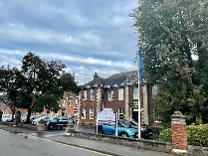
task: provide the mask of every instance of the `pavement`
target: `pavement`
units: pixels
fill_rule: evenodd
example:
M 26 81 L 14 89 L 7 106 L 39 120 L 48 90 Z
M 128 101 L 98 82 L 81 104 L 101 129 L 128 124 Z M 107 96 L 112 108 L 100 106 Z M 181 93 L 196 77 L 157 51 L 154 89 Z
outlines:
M 114 144 L 104 142 L 100 142 L 95 140 L 91 140 L 82 138 L 74 137 L 68 137 L 64 136 L 64 131 L 50 131 L 46 132 L 41 135 L 39 135 L 35 132 L 31 130 L 28 130 L 17 127 L 15 127 L 0 125 L 0 129 L 6 130 L 14 133 L 18 133 L 28 138 L 33 137 L 43 139 L 64 145 L 66 146 L 79 148 L 104 154 L 118 156 L 153 156 L 151 155 L 158 156 L 171 156 L 171 154 L 167 153 L 160 152 L 148 150 L 140 148 L 135 148 L 127 146 Z M 80 131 L 84 131 L 86 129 L 82 128 L 78 130 Z
M 171 154 L 160 152 L 148 150 L 140 148 L 135 148 L 127 146 L 115 144 L 108 143 L 104 142 L 100 142 L 95 140 L 83 139 L 85 138 L 72 137 L 58 136 L 60 137 L 53 136 L 55 137 L 51 137 L 50 140 L 69 145 L 83 148 L 99 152 L 111 155 L 120 156 L 159 156 L 170 156 Z

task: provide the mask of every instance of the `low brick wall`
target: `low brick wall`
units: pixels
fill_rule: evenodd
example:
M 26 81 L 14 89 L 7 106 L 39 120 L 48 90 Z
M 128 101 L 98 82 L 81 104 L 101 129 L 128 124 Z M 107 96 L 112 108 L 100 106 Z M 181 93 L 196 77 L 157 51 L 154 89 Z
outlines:
M 167 152 L 168 154 L 171 150 L 171 145 L 170 143 L 162 142 L 151 140 L 140 139 L 140 140 L 130 138 L 126 138 L 118 137 L 110 135 L 97 134 L 91 133 L 78 132 L 74 132 L 74 137 L 77 137 L 89 139 L 101 141 L 111 143 L 117 144 L 124 145 L 137 148 L 143 148 L 158 151 L 163 152 Z
M 77 137 L 89 139 L 106 142 L 116 144 L 128 146 L 136 148 L 142 148 L 157 151 L 162 152 L 171 153 L 172 146 L 171 143 L 166 142 L 162 142 L 153 140 L 140 139 L 140 140 L 129 138 L 115 137 L 117 136 L 99 134 L 91 133 L 77 132 L 73 132 L 74 135 L 72 136 Z M 208 147 L 204 147 L 188 145 L 188 155 L 195 156 L 208 156 Z
M 188 148 L 188 154 L 192 156 L 208 156 L 208 147 L 204 147 L 196 146 L 189 145 Z
M 23 128 L 31 130 L 35 130 L 33 131 L 37 130 L 37 126 L 29 124 L 26 124 L 20 123 L 17 127 Z M 1 125 L 5 125 L 12 126 L 15 124 L 12 122 L 0 122 Z

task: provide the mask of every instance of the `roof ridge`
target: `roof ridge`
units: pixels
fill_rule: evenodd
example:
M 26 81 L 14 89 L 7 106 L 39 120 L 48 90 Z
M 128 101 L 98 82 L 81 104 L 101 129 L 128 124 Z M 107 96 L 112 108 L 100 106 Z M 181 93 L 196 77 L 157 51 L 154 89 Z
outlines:
M 116 85 L 120 85 L 130 82 L 128 81 L 133 81 L 135 78 L 134 77 L 136 70 L 132 70 L 132 71 L 123 72 L 117 73 L 115 73 L 106 78 L 103 78 L 97 75 L 97 73 L 95 73 L 93 80 L 92 80 L 84 85 L 83 86 L 91 85 L 90 86 L 97 84 L 97 85 L 101 84 L 104 85 L 108 85 L 112 86 L 118 84 Z

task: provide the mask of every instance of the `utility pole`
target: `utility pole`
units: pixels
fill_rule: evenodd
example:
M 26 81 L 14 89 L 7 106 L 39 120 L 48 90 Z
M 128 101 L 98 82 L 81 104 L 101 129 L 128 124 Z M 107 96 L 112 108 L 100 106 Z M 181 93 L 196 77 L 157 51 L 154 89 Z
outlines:
M 137 57 L 138 72 L 138 139 L 142 138 L 141 137 L 141 107 L 140 92 L 140 53 L 138 50 L 137 54 L 136 59 Z

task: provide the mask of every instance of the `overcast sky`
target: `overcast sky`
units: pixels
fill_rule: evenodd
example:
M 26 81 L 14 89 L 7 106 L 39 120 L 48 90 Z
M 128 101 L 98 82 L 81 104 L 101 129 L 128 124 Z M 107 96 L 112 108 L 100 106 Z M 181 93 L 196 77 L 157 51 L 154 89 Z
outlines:
M 134 21 L 128 16 L 137 5 L 137 0 L 9 0 L 0 0 L 0 65 L 5 65 L 9 64 L 17 67 L 21 67 L 21 58 L 29 51 L 35 53 L 46 60 L 58 59 L 67 65 L 67 71 L 74 72 L 77 81 L 82 84 L 92 79 L 94 72 L 103 77 L 107 77 L 114 73 L 135 70 L 134 59 L 135 53 L 137 49 L 137 37 L 132 27 Z

